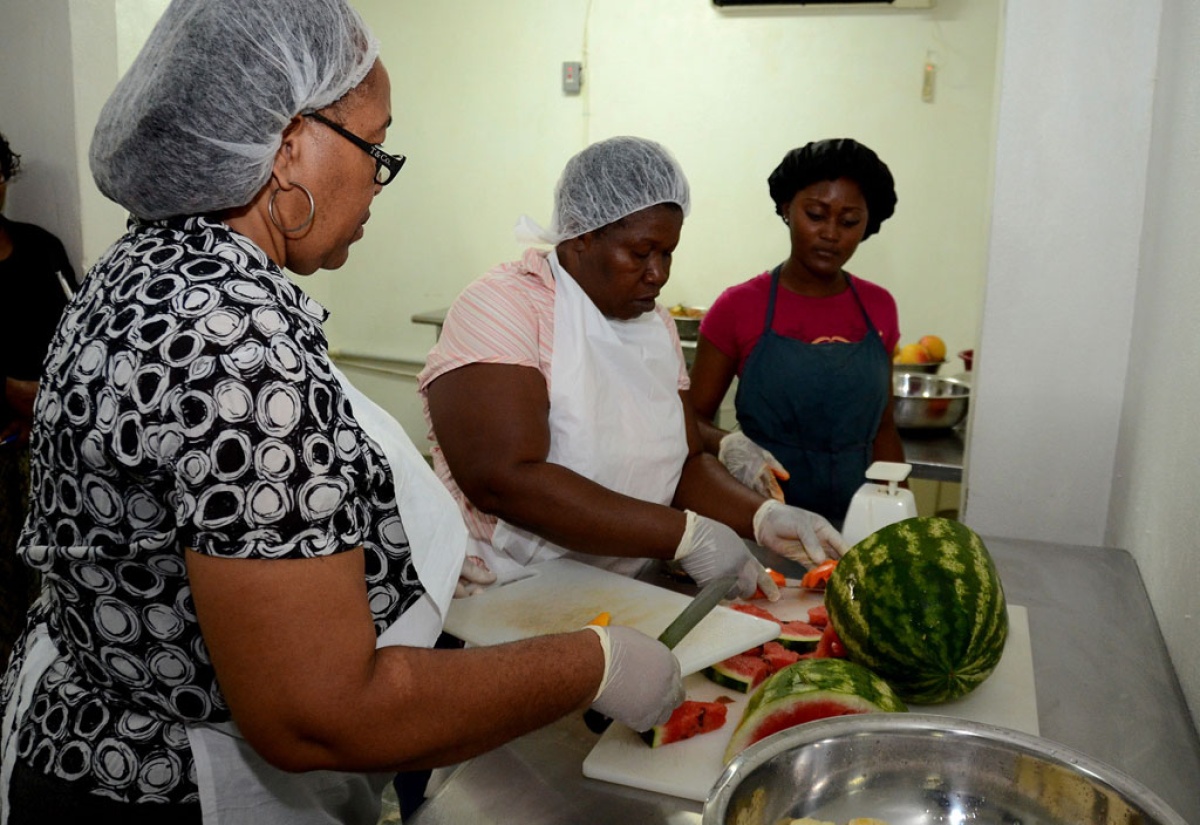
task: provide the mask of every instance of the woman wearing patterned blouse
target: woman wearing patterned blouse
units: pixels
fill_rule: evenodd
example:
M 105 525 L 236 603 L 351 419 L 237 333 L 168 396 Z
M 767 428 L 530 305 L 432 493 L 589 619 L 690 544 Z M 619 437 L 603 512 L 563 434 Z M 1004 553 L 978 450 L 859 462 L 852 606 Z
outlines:
M 132 213 L 129 229 L 91 269 L 54 336 L 42 378 L 32 439 L 32 502 L 19 553 L 43 578 L 43 588 L 4 679 L 0 809 L 9 824 L 70 821 L 272 823 L 376 823 L 379 793 L 396 771 L 452 764 L 589 705 L 640 730 L 662 720 L 682 698 L 677 663 L 663 645 L 627 628 L 593 628 L 492 648 L 432 650 L 463 563 L 466 533 L 455 504 L 393 420 L 347 383 L 328 359 L 323 310 L 284 275 L 339 267 L 362 234 L 372 201 L 404 162 L 380 148 L 390 122 L 390 83 L 373 38 L 344 0 L 174 0 L 102 112 L 91 147 L 92 170 L 100 190 Z

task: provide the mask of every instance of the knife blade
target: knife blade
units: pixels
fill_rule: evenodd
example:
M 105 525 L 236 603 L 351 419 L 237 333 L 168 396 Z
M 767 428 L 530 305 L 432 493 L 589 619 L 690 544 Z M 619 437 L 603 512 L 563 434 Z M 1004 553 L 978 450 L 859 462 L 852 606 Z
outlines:
M 684 609 L 664 630 L 657 638 L 669 649 L 674 649 L 683 638 L 725 597 L 737 582 L 737 576 L 727 576 L 715 579 L 706 584 Z
M 710 581 L 700 591 L 656 638 L 669 649 L 674 649 L 685 636 L 700 623 L 729 592 L 737 583 L 737 576 L 725 576 Z M 588 728 L 596 733 L 602 733 L 611 725 L 612 719 L 593 709 L 589 708 L 584 714 L 584 721 Z

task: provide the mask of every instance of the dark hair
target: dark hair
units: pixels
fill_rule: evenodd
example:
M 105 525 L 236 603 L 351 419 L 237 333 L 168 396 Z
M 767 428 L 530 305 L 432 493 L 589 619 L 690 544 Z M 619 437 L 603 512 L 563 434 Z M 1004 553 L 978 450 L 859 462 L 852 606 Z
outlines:
M 20 155 L 13 152 L 7 140 L 2 133 L 0 135 L 0 179 L 7 181 L 11 180 L 18 174 L 20 167 Z
M 867 203 L 868 220 L 863 236 L 863 240 L 879 231 L 881 224 L 893 214 L 897 200 L 894 181 L 889 169 L 872 150 L 852 139 L 844 138 L 811 142 L 802 147 L 789 151 L 768 178 L 769 191 L 780 216 L 797 192 L 816 182 L 849 178 L 858 184 Z

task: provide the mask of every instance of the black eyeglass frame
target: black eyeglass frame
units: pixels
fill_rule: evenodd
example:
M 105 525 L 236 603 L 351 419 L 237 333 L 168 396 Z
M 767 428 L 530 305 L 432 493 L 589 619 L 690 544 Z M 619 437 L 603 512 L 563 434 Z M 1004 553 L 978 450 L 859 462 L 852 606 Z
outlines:
M 403 155 L 393 155 L 386 152 L 377 144 L 371 144 L 330 119 L 315 111 L 303 113 L 303 116 L 314 119 L 330 128 L 368 154 L 376 161 L 376 170 L 374 180 L 379 186 L 385 186 L 392 181 L 403 167 L 407 158 Z M 382 169 L 387 169 L 388 175 L 384 180 L 380 179 Z

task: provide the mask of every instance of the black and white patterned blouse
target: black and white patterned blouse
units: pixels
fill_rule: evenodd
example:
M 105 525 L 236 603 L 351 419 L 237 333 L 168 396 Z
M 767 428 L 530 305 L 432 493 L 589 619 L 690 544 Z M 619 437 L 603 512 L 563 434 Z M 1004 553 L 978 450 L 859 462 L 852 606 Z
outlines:
M 92 269 L 53 338 L 38 399 L 32 449 L 31 511 L 19 552 L 45 579 L 31 622 L 45 621 L 60 656 L 42 678 L 18 736 L 18 758 L 44 772 L 74 781 L 95 793 L 125 801 L 191 802 L 197 799 L 195 770 L 183 723 L 229 719 L 197 622 L 185 571 L 184 548 L 219 557 L 268 559 L 318 557 L 364 546 L 370 606 L 378 634 L 421 596 L 386 459 L 358 425 L 327 358 L 323 307 L 307 297 L 255 245 L 217 221 L 191 218 L 136 224 Z M 3 684 L 6 706 L 26 647 L 22 639 Z

